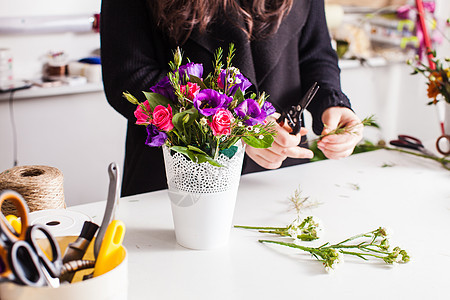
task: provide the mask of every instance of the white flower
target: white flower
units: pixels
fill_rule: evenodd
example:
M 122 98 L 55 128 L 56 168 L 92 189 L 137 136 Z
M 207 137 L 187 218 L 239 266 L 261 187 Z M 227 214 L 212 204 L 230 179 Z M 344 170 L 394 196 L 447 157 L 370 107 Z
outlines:
M 201 118 L 200 120 L 200 124 L 204 126 L 205 125 L 207 124 L 207 119 L 205 118 Z
M 232 73 L 236 74 L 240 74 L 240 70 L 238 68 L 234 67 L 230 67 L 229 69 Z
M 264 139 L 264 135 L 259 135 L 258 138 L 260 139 Z
M 253 126 L 247 126 L 247 130 L 250 131 L 254 130 L 253 129 Z
M 393 230 L 389 228 L 385 227 L 380 227 L 379 229 L 379 233 L 384 237 L 389 238 L 387 237 L 392 237 L 393 235 Z
M 241 121 L 238 122 L 238 127 L 243 127 L 243 122 Z
M 254 131 L 255 133 L 259 133 L 260 131 L 260 129 L 259 128 L 255 128 Z
M 243 81 L 239 78 L 236 78 L 235 80 L 235 84 L 239 84 Z
M 296 240 L 297 239 L 299 234 L 300 234 L 297 227 L 290 227 L 287 232 L 292 238 Z

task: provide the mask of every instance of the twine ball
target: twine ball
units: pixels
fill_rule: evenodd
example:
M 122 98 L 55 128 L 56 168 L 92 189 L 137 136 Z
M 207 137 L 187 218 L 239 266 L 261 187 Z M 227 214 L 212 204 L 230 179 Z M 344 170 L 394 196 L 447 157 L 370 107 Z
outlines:
M 30 212 L 39 210 L 65 208 L 66 204 L 64 199 L 63 180 L 63 174 L 56 168 L 48 166 L 33 165 L 29 166 L 17 166 L 0 173 L 0 190 L 10 189 L 20 193 L 26 201 Z M 15 207 L 10 201 L 5 201 L 1 208 L 4 215 L 12 214 L 17 215 Z

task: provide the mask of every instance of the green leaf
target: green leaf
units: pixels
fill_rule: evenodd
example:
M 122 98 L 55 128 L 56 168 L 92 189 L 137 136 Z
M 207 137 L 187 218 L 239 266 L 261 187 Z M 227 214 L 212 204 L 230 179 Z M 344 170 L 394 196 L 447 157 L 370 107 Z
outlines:
M 238 148 L 237 146 L 232 146 L 226 149 L 220 150 L 220 153 L 231 159 L 235 154 L 237 152 Z
M 242 137 L 242 138 L 246 144 L 252 147 L 257 148 L 269 148 L 272 144 L 274 140 L 274 137 L 270 135 L 268 135 L 263 138 L 264 139 L 259 139 L 258 137 L 250 136 L 246 136 Z
M 210 73 L 203 81 L 203 82 L 207 88 L 211 88 L 213 80 L 213 75 Z
M 206 153 L 202 150 L 197 147 L 190 145 L 187 146 L 189 150 L 200 153 L 201 154 L 207 155 L 207 153 Z
M 172 122 L 176 129 L 180 131 L 181 132 L 183 132 L 185 128 L 191 126 L 198 117 L 198 113 L 197 109 L 193 108 L 192 108 L 176 114 L 172 117 Z
M 236 103 L 237 105 L 244 101 L 245 99 L 244 95 L 240 88 L 238 88 L 234 95 L 233 100 L 237 102 Z
M 147 92 L 143 92 L 146 98 L 147 99 L 152 110 L 153 111 L 154 110 L 156 106 L 161 105 L 165 107 L 166 107 L 173 102 L 172 101 L 162 95 L 157 93 Z
M 179 146 L 172 146 L 170 149 L 179 153 L 186 155 L 191 161 L 196 162 L 197 162 L 197 159 L 196 159 L 194 154 L 191 150 L 190 152 L 187 147 Z
M 207 87 L 203 81 L 198 77 L 193 75 L 191 75 L 190 74 L 189 79 L 190 82 L 198 84 L 202 90 L 205 89 L 207 89 Z
M 195 163 L 202 163 L 207 162 L 214 166 L 219 167 L 223 167 L 223 166 L 206 154 L 206 153 L 199 149 L 193 146 L 184 147 L 182 146 L 173 146 L 172 145 L 171 150 L 181 153 L 185 155 L 192 161 Z
M 214 166 L 218 167 L 222 167 L 224 166 L 220 164 L 215 160 L 209 156 L 208 155 L 200 154 L 196 154 L 197 160 L 198 158 L 198 163 L 200 163 L 207 162 Z

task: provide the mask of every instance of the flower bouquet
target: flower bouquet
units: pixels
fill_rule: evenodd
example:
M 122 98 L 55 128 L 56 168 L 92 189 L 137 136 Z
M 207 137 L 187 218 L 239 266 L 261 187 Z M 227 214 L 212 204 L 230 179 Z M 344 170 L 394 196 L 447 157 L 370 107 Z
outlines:
M 174 52 L 174 60 L 169 62 L 170 70 L 166 76 L 144 94 L 147 100 L 141 103 L 132 94 L 124 93 L 126 99 L 137 106 L 135 113 L 137 124 L 146 126 L 148 135 L 145 142 L 148 146 L 155 147 L 163 146 L 165 165 L 176 235 L 178 243 L 188 248 L 199 249 L 215 248 L 226 244 L 229 235 L 244 154 L 244 144 L 257 148 L 267 148 L 271 146 L 275 137 L 274 123 L 265 121 L 267 117 L 275 112 L 265 93 L 245 95 L 246 91 L 252 84 L 231 63 L 235 50 L 231 44 L 224 64 L 222 48 L 217 49 L 215 53 L 212 72 L 204 77 L 202 64 L 192 62 L 182 65 L 182 54 L 179 48 Z
M 432 57 L 431 61 L 435 68 L 428 66 L 423 63 L 416 61 L 417 65 L 414 66 L 413 75 L 421 73 L 428 79 L 427 84 L 427 95 L 430 100 L 429 105 L 438 103 L 441 96 L 444 101 L 450 104 L 450 58 L 445 58 L 446 67 L 440 59 L 436 59 L 436 52 L 430 52 Z M 413 65 L 414 61 L 410 60 L 409 59 L 408 64 Z

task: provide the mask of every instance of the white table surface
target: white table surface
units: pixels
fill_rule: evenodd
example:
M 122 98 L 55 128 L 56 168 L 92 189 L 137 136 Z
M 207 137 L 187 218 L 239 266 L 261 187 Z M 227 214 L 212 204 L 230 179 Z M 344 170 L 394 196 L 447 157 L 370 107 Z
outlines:
M 216 250 L 200 251 L 185 249 L 176 243 L 167 191 L 160 191 L 120 199 L 116 217 L 124 221 L 127 229 L 124 242 L 129 254 L 129 299 L 377 299 L 450 299 L 450 173 L 434 161 L 395 152 L 379 151 L 355 155 L 339 161 L 323 161 L 277 170 L 242 176 L 238 193 L 234 219 L 236 225 L 286 226 L 297 216 L 288 199 L 298 188 L 313 201 L 319 202 L 319 206 L 304 211 L 303 216 L 314 215 L 322 220 L 326 231 L 322 238 L 308 245 L 318 246 L 327 241 L 335 243 L 355 234 L 366 232 L 382 226 L 389 227 L 394 233 L 391 244 L 399 245 L 411 255 L 411 262 L 393 267 L 376 261 L 366 263 L 359 259 L 346 257 L 345 263 L 332 274 L 326 273 L 321 263 L 308 254 L 285 247 L 258 243 L 258 239 L 273 237 L 253 231 L 232 228 L 229 245 Z M 97 202 L 69 208 L 89 214 L 97 223 L 101 223 L 105 202 Z M 386 163 L 393 167 L 382 167 Z

